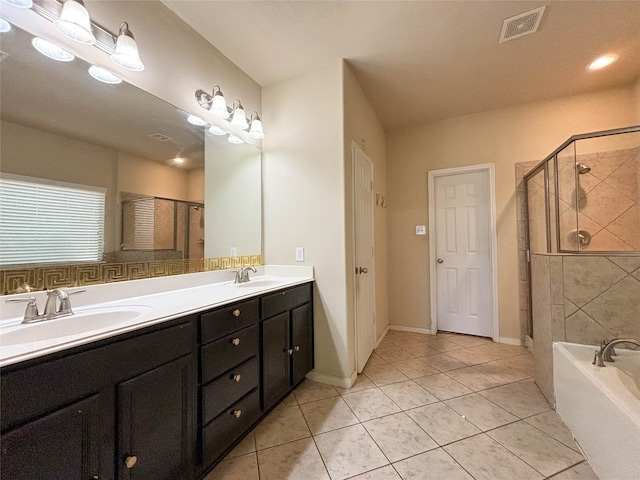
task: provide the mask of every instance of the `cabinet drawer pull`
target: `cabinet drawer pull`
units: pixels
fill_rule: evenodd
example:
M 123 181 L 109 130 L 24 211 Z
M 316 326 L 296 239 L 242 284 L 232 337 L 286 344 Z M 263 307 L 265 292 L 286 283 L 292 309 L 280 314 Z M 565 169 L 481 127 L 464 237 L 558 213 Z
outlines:
M 241 315 L 241 311 L 239 309 L 235 309 L 236 310 L 233 310 L 232 314 L 234 315 L 232 316 L 239 317 Z
M 297 344 L 294 348 L 296 352 L 300 351 L 300 346 L 298 345 Z
M 129 455 L 131 456 L 127 456 L 124 462 L 127 469 L 131 469 L 137 462 L 137 457 L 134 455 Z
M 237 409 L 230 412 L 235 418 L 240 418 L 242 414 L 242 411 L 239 409 Z
M 290 355 L 294 354 L 293 353 L 293 349 L 287 349 L 287 353 Z
M 233 374 L 231 375 L 231 379 L 236 382 L 240 382 L 241 378 L 241 374 L 237 373 L 239 374 Z
M 241 341 L 240 342 L 240 338 L 236 337 L 237 338 L 233 338 L 231 343 L 235 346 L 236 346 L 240 345 Z

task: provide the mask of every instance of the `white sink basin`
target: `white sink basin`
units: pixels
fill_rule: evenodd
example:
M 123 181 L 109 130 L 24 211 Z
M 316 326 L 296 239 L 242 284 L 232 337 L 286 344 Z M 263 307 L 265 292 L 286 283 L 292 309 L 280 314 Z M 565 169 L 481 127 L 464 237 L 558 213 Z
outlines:
M 278 280 L 270 279 L 258 279 L 254 280 L 244 283 L 235 283 L 229 284 L 236 288 L 267 288 L 274 287 L 282 285 L 282 281 Z
M 45 341 L 56 339 L 63 337 L 83 336 L 98 331 L 114 329 L 143 315 L 152 311 L 152 307 L 142 306 L 125 306 L 121 307 L 109 307 L 89 309 L 77 312 L 70 316 L 28 324 L 23 324 L 0 331 L 0 345 L 6 346 Z

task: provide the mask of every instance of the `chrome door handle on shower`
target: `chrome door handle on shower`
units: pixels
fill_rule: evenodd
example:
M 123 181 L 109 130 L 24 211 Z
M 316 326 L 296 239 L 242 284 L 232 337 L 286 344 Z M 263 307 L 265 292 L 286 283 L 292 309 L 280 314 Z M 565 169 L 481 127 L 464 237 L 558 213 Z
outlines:
M 437 261 L 437 263 L 441 264 L 443 263 L 443 259 L 442 258 L 438 258 Z
M 365 267 L 359 267 L 356 269 L 356 273 L 359 274 L 364 274 L 368 273 L 368 269 Z

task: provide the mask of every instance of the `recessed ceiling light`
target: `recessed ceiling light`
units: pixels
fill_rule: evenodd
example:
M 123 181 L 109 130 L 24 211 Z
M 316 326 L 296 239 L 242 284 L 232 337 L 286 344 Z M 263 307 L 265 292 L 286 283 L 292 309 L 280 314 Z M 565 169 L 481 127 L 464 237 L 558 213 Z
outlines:
M 74 55 L 55 44 L 39 37 L 34 37 L 32 41 L 32 45 L 42 54 L 54 60 L 64 62 L 69 62 L 75 59 Z
M 173 161 L 176 164 L 182 164 L 186 161 L 182 158 L 176 157 L 178 158 L 174 158 Z
M 191 124 L 198 126 L 203 126 L 207 125 L 207 122 L 201 119 L 200 117 L 190 114 L 187 119 L 187 121 Z
M 109 84 L 118 84 L 122 82 L 122 79 L 108 71 L 100 67 L 93 65 L 88 70 L 90 75 L 95 79 L 101 82 Z
M 9 22 L 2 18 L 0 18 L 0 33 L 4 33 L 10 31 L 11 29 L 11 25 Z
M 589 70 L 596 70 L 601 69 L 615 62 L 618 58 L 618 54 L 608 54 L 599 57 L 589 64 L 588 67 Z

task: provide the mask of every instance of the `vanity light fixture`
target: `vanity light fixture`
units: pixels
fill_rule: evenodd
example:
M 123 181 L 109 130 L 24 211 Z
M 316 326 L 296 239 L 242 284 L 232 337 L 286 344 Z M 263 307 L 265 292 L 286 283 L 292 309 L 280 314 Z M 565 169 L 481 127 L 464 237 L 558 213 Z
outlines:
M 9 32 L 11 29 L 11 25 L 9 22 L 2 18 L 0 18 L 0 33 L 2 33 Z
M 228 142 L 234 144 L 241 144 L 245 142 L 240 138 L 232 134 L 229 134 L 229 136 L 227 139 Z
M 121 78 L 113 74 L 107 70 L 92 64 L 88 71 L 91 76 L 95 79 L 101 82 L 108 84 L 118 84 L 122 82 Z
M 93 45 L 97 42 L 96 38 L 92 32 L 91 20 L 89 14 L 84 5 L 83 0 L 65 0 L 62 11 L 59 18 L 54 23 L 56 29 L 69 38 L 80 43 Z
M 229 113 L 224 96 L 219 86 L 215 85 L 213 88 L 213 93 L 209 110 L 210 114 L 217 118 L 225 119 L 229 118 Z
M 3 0 L 1 1 L 10 5 L 18 8 L 29 9 L 33 6 L 33 1 L 31 0 Z
M 256 139 L 264 139 L 265 135 L 263 131 L 262 124 L 261 120 L 257 112 L 253 111 L 251 115 L 250 128 L 248 133 L 249 137 Z
M 116 42 L 115 52 L 111 56 L 112 61 L 121 67 L 131 71 L 141 71 L 145 68 L 140 59 L 137 44 L 131 31 L 129 29 L 128 22 L 123 22 L 120 24 L 119 33 Z
M 244 109 L 239 99 L 236 99 L 233 104 L 233 109 L 232 107 L 233 112 L 231 121 L 231 125 L 244 130 L 248 128 L 249 126 L 246 118 Z
M 228 134 L 227 133 L 227 132 L 221 128 L 215 125 L 211 125 L 207 132 L 211 133 L 213 135 L 219 135 L 219 136 Z
M 191 114 L 187 117 L 187 121 L 191 124 L 197 126 L 206 126 L 207 124 L 208 123 L 199 117 Z
M 608 55 L 603 55 L 599 57 L 590 63 L 587 68 L 590 70 L 598 70 L 607 67 L 618 59 L 618 54 L 606 54 Z
M 49 58 L 58 61 L 65 62 L 69 62 L 74 60 L 75 56 L 71 53 L 67 51 L 55 44 L 39 37 L 34 37 L 32 40 L 32 44 L 37 51 Z

